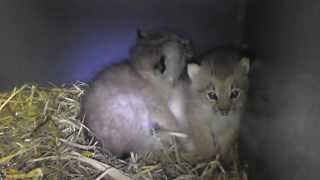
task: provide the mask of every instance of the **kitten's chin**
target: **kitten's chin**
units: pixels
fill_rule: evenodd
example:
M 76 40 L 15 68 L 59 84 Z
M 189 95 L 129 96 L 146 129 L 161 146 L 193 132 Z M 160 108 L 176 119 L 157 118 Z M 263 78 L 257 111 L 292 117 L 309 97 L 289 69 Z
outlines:
M 214 114 L 215 114 L 223 118 L 226 118 L 232 116 L 236 114 L 238 114 L 238 112 L 233 110 L 227 111 L 229 112 L 225 112 L 218 110 L 214 110 Z

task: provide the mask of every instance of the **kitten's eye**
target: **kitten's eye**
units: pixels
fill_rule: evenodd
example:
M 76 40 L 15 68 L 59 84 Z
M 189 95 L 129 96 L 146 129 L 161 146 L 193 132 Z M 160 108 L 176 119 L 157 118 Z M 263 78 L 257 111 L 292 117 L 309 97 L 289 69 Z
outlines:
M 211 100 L 217 100 L 218 98 L 215 92 L 213 91 L 209 91 L 207 94 L 208 99 Z
M 230 98 L 233 99 L 237 98 L 238 96 L 239 98 L 240 92 L 238 89 L 234 89 L 234 91 L 233 89 L 230 95 Z

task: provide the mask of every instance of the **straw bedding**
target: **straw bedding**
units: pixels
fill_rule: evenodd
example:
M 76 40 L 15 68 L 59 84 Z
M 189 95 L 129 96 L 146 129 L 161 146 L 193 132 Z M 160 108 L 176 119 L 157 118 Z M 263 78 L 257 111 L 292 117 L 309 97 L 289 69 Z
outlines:
M 218 157 L 209 162 L 201 163 L 194 165 L 188 164 L 176 149 L 174 145 L 169 149 L 165 149 L 161 154 L 152 154 L 150 153 L 142 155 L 133 154 L 127 159 L 118 159 L 106 150 L 101 149 L 93 139 L 85 138 L 85 131 L 89 130 L 82 124 L 83 118 L 79 116 L 81 96 L 85 93 L 87 85 L 80 82 L 76 82 L 73 84 L 62 85 L 58 87 L 53 85 L 49 87 L 41 87 L 36 85 L 28 84 L 15 88 L 8 92 L 0 92 L 0 180 L 5 179 L 9 180 L 18 179 L 51 179 L 55 180 L 62 179 L 108 179 L 125 180 L 136 179 L 149 180 L 171 179 L 180 180 L 203 179 L 224 180 L 222 179 L 237 180 L 247 180 L 246 175 L 240 166 L 237 154 L 237 148 L 234 149 L 235 158 L 233 163 L 227 167 L 223 166 Z

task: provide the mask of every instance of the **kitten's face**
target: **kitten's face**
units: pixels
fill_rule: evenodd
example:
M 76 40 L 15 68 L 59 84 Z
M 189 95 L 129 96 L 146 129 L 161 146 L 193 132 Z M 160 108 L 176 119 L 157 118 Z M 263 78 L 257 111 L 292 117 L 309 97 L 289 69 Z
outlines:
M 232 114 L 241 112 L 242 108 L 245 103 L 246 99 L 246 95 L 248 87 L 248 82 L 249 60 L 246 58 L 244 58 L 239 61 L 234 61 L 225 60 L 229 63 L 224 62 L 220 63 L 214 57 L 210 57 L 203 60 L 201 66 L 194 64 L 188 65 L 188 73 L 190 78 L 192 82 L 192 86 L 199 96 L 204 103 L 210 105 L 214 113 L 218 113 L 223 116 L 231 115 Z
M 193 55 L 193 51 L 190 42 L 174 34 L 170 33 L 151 33 L 141 32 L 138 35 L 139 38 L 136 46 L 132 49 L 131 53 L 135 67 L 142 73 L 147 74 L 147 76 L 157 77 L 162 79 L 171 84 L 175 82 L 179 77 L 185 67 L 187 59 L 191 58 Z

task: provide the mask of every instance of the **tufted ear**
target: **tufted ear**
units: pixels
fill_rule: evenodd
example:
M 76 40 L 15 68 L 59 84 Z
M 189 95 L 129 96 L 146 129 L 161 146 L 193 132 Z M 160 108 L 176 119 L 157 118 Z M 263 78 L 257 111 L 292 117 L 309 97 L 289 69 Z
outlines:
M 241 73 L 248 74 L 250 70 L 250 59 L 247 57 L 242 57 L 239 63 L 239 68 Z
M 137 29 L 136 34 L 137 34 L 137 38 L 139 39 L 143 39 L 148 36 L 148 33 L 140 29 Z
M 189 64 L 188 64 L 187 68 L 187 72 L 190 79 L 193 80 L 194 80 L 198 73 L 199 73 L 200 69 L 200 65 L 193 63 Z

